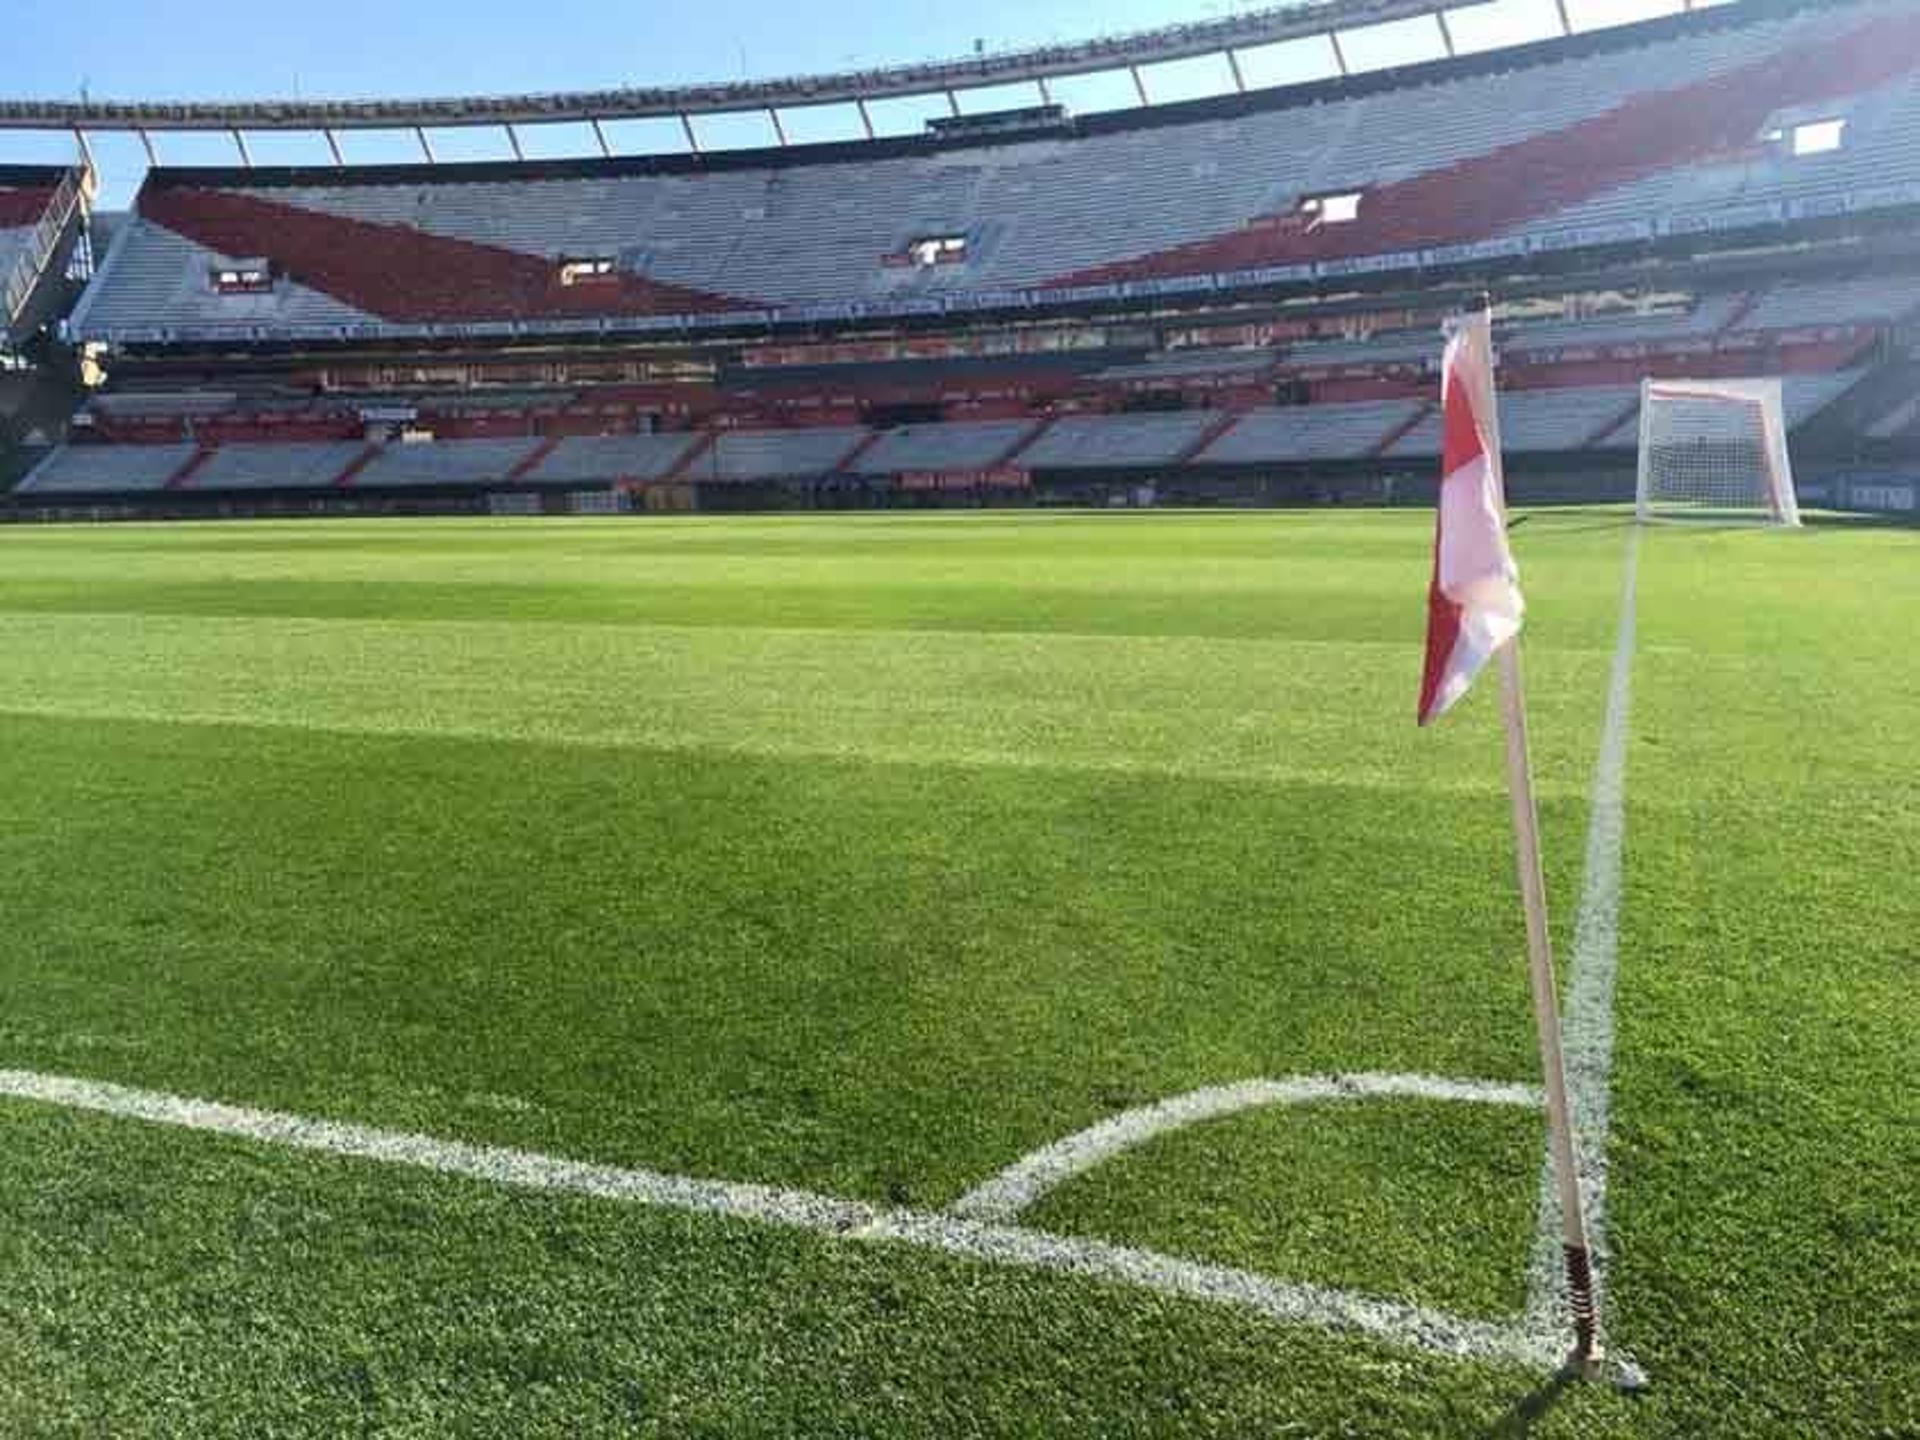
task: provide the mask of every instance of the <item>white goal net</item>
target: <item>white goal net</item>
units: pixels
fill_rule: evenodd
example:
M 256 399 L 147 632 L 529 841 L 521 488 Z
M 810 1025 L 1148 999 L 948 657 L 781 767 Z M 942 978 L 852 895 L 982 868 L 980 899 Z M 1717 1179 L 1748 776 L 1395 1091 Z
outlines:
M 1642 385 L 1636 513 L 1639 520 L 1685 516 L 1799 526 L 1779 380 L 1736 380 L 1645 380 Z

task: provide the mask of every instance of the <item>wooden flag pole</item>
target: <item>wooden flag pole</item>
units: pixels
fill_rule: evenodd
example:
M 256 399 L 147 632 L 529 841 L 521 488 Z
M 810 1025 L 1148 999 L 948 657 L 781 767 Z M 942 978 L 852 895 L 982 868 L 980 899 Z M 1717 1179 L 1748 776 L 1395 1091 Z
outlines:
M 1598 1316 L 1591 1256 L 1574 1153 L 1557 996 L 1531 772 L 1518 636 L 1500 647 L 1501 690 L 1508 776 L 1516 843 L 1516 860 L 1525 913 L 1532 993 L 1547 1102 L 1552 1158 L 1562 1222 L 1562 1239 L 1575 1344 L 1572 1365 L 1590 1377 L 1599 1367 Z

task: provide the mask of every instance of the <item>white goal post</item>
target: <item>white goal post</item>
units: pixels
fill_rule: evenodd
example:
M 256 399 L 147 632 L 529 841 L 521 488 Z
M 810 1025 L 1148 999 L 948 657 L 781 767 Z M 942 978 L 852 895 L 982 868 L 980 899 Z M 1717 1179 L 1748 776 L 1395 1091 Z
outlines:
M 1657 380 L 1642 381 L 1636 511 L 1638 521 L 1686 515 L 1794 526 L 1801 524 L 1794 490 L 1779 379 Z

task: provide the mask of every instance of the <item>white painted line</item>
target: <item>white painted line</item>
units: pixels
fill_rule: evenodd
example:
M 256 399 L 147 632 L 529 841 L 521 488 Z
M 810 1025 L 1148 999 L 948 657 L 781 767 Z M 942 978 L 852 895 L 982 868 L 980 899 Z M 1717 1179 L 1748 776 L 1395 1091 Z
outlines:
M 1538 1107 L 1543 1103 L 1540 1090 L 1526 1085 L 1407 1074 L 1363 1073 L 1262 1079 L 1200 1089 L 1117 1114 L 1025 1156 L 954 1203 L 952 1213 L 982 1220 L 1009 1220 L 1064 1181 L 1160 1134 L 1250 1109 L 1269 1106 L 1392 1097 Z
M 1278 1322 L 1360 1333 L 1388 1342 L 1456 1358 L 1507 1362 L 1542 1371 L 1559 1367 L 1566 1355 L 1565 1341 L 1554 1331 L 1534 1332 L 1515 1322 L 1480 1320 L 1352 1292 L 1278 1279 L 1235 1268 L 1212 1265 L 1160 1253 L 1018 1227 L 981 1224 L 952 1216 L 897 1211 L 868 1233 L 872 1238 L 898 1240 L 993 1263 L 1058 1271 L 1144 1288 L 1169 1295 L 1243 1307 Z
M 533 1190 L 582 1194 L 610 1200 L 765 1222 L 865 1242 L 894 1242 L 993 1264 L 1070 1274 L 1253 1311 L 1275 1321 L 1365 1334 L 1390 1343 L 1453 1357 L 1504 1362 L 1544 1371 L 1560 1363 L 1562 1347 L 1553 1332 L 1534 1332 L 1517 1323 L 1478 1320 L 1329 1288 L 1296 1283 L 1153 1252 L 934 1213 L 894 1210 L 814 1193 L 584 1163 L 525 1151 L 485 1146 L 223 1104 L 70 1077 L 0 1069 L 0 1095 L 323 1154 L 395 1164 Z
M 77 1078 L 0 1069 L 0 1095 L 332 1155 L 406 1165 L 518 1187 L 569 1192 L 684 1210 L 701 1211 L 823 1231 L 844 1232 L 875 1222 L 883 1213 L 879 1207 L 814 1193 L 592 1164 L 518 1150 L 486 1146 L 225 1104 Z
M 1583 878 L 1562 1027 L 1576 1163 L 1592 1249 L 1596 1295 L 1603 1296 L 1607 1256 L 1606 1195 L 1606 1144 L 1609 1124 L 1623 846 L 1625 831 L 1624 801 L 1632 668 L 1636 645 L 1636 595 L 1640 530 L 1634 526 L 1629 533 L 1603 731 L 1592 784 Z M 1538 1226 L 1530 1270 L 1528 1320 L 1534 1328 L 1559 1326 L 1566 1312 L 1566 1283 L 1550 1154 L 1543 1165 Z

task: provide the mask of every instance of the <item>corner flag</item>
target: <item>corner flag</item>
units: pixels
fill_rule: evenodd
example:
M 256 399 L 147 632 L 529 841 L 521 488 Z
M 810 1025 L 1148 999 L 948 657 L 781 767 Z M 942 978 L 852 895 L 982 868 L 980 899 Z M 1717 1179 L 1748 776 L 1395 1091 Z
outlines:
M 1442 372 L 1443 466 L 1437 515 L 1424 673 L 1416 718 L 1423 727 L 1444 713 L 1464 694 L 1490 657 L 1520 630 L 1523 602 L 1505 532 L 1504 491 L 1488 314 L 1484 312 L 1454 321 L 1444 354 Z
M 1487 309 L 1451 324 L 1442 367 L 1443 461 L 1430 589 L 1425 668 L 1417 716 L 1422 727 L 1443 713 L 1465 692 L 1489 659 L 1498 656 L 1501 673 L 1501 703 L 1518 878 L 1526 924 L 1530 980 L 1546 1098 L 1554 1187 L 1559 1204 L 1569 1312 L 1574 1333 L 1573 1361 L 1582 1375 L 1597 1374 L 1600 1358 L 1598 1297 L 1573 1136 L 1530 761 L 1519 640 L 1523 603 L 1506 533 L 1503 475 L 1495 398 L 1490 313 Z

